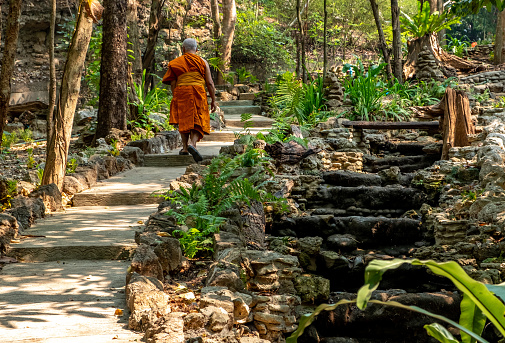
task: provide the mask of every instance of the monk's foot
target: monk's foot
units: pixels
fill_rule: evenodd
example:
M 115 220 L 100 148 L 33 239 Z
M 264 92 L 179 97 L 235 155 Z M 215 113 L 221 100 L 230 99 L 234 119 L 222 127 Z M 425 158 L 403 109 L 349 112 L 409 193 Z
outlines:
M 185 149 L 181 149 L 179 152 L 179 155 L 189 155 L 189 152 L 184 150 Z
M 192 156 L 194 158 L 195 162 L 199 162 L 203 160 L 203 158 L 196 148 L 194 146 L 190 145 L 188 147 L 188 151 Z

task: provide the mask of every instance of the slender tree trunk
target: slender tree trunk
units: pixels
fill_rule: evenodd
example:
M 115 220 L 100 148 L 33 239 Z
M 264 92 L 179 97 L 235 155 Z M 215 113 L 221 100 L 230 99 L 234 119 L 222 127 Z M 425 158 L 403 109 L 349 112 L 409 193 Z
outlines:
M 0 73 L 0 140 L 3 136 L 3 132 L 6 121 L 11 92 L 11 82 L 15 61 L 15 56 L 17 48 L 17 44 L 19 31 L 19 21 L 21 13 L 21 0 L 11 0 L 9 4 L 9 12 L 7 20 L 6 34 L 3 55 L 1 72 Z
M 219 5 L 218 0 L 210 0 L 211 8 L 211 17 L 213 21 L 213 37 L 214 43 L 216 47 L 216 56 L 220 55 L 219 54 L 218 52 L 219 40 L 221 36 L 221 23 L 219 11 Z
M 181 37 L 181 41 L 183 41 L 187 38 L 185 33 L 185 29 L 187 24 L 187 20 L 189 13 L 189 12 L 191 9 L 193 0 L 187 0 L 187 4 L 185 8 L 185 14 L 183 18 L 182 28 Z
M 307 81 L 307 77 L 305 47 L 305 34 L 301 16 L 301 11 L 300 0 L 297 0 L 296 7 L 296 11 L 298 20 L 298 24 L 300 36 L 301 46 L 301 68 L 302 80 L 305 84 Z
M 296 49 L 296 74 L 297 78 L 300 78 L 301 76 L 301 51 L 300 44 L 301 46 L 300 39 L 300 35 L 298 31 L 295 35 Z
M 149 75 L 154 72 L 153 68 L 155 59 L 155 49 L 157 41 L 160 28 L 160 22 L 162 18 L 162 10 L 166 0 L 152 0 L 151 7 L 149 22 L 149 29 L 147 42 L 146 46 L 142 60 L 142 66 L 145 71 L 146 69 L 146 85 L 151 83 L 152 76 Z M 145 87 L 145 92 L 149 91 L 149 87 Z
M 2 6 L 3 2 L 1 0 L 0 3 L 0 43 L 1 45 L 1 40 L 2 36 L 1 38 L 3 28 L 2 25 L 3 27 L 2 17 L 1 12 L 2 14 Z
M 503 64 L 505 59 L 502 52 L 504 46 L 505 34 L 505 10 L 498 12 L 498 17 L 496 29 L 495 43 L 494 52 L 494 64 Z
M 128 88 L 129 112 L 128 119 L 133 120 L 137 119 L 138 113 L 138 107 L 132 104 L 138 101 L 138 99 L 134 84 L 139 85 L 142 81 L 142 75 L 143 71 L 142 66 L 142 58 L 140 46 L 138 22 L 137 5 L 138 7 L 137 0 L 129 0 L 128 3 L 127 22 L 128 28 L 128 49 L 131 50 L 128 56 L 128 76 L 127 78 Z
M 328 15 L 327 8 L 327 0 L 324 0 L 323 4 L 324 8 L 324 25 L 323 36 L 324 34 L 323 41 L 323 80 L 326 76 L 327 72 L 327 19 Z
M 372 9 L 379 36 L 379 41 L 380 47 L 383 53 L 384 59 L 387 64 L 386 68 L 386 72 L 388 80 L 390 80 L 392 72 L 389 54 L 386 43 L 381 23 L 379 13 L 378 6 L 376 2 L 376 0 L 370 0 L 370 2 Z
M 444 46 L 446 43 L 446 29 L 445 29 L 438 31 L 438 38 L 441 45 Z M 437 0 L 437 9 L 439 13 L 442 13 L 444 10 L 444 0 Z
M 49 44 L 50 73 L 49 96 L 49 105 L 47 117 L 47 142 L 49 142 L 54 130 L 54 109 L 56 101 L 57 89 L 56 77 L 55 56 L 55 51 L 54 47 L 55 43 L 56 12 L 56 6 L 57 8 L 56 0 L 51 0 L 52 6 L 50 21 Z
M 97 120 L 97 127 L 95 138 L 102 138 L 108 135 L 113 128 L 122 130 L 126 130 L 127 98 L 127 86 L 125 80 L 127 80 L 127 0 L 105 0 L 104 3 L 102 56 L 101 60 L 100 99 Z
M 399 83 L 403 83 L 403 76 L 402 78 L 403 70 L 402 60 L 401 41 L 401 36 L 399 16 L 399 9 L 398 0 L 391 0 L 392 25 L 393 31 L 393 45 L 394 63 L 393 61 L 394 69 L 393 67 L 395 77 Z
M 222 37 L 220 47 L 220 57 L 222 61 L 222 71 L 225 72 L 229 69 L 229 65 L 231 60 L 231 54 L 234 36 L 236 19 L 237 18 L 236 5 L 235 0 L 223 0 L 222 5 L 223 10 L 222 31 Z M 221 72 L 218 75 L 218 84 L 224 84 L 223 76 Z
M 55 183 L 61 191 L 64 180 L 74 115 L 79 96 L 82 72 L 93 28 L 92 18 L 98 18 L 102 15 L 100 13 L 88 14 L 93 10 L 89 8 L 87 0 L 83 1 L 74 33 L 68 52 L 57 105 L 57 110 L 54 119 L 54 133 L 48 143 L 48 147 L 47 158 L 42 180 L 43 185 Z M 95 0 L 92 6 L 100 12 L 101 6 Z

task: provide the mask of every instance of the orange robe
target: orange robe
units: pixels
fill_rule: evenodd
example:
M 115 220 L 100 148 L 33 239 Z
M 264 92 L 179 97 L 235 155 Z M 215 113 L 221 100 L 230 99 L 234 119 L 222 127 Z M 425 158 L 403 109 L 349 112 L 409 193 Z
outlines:
M 170 124 L 179 126 L 179 132 L 184 133 L 190 133 L 191 130 L 197 130 L 201 135 L 200 139 L 206 134 L 210 134 L 210 115 L 208 106 L 207 95 L 205 88 L 205 75 L 206 65 L 203 59 L 196 54 L 186 53 L 184 55 L 171 61 L 168 66 L 168 70 L 163 79 L 163 83 L 170 84 L 172 80 L 177 80 L 177 85 L 174 92 L 170 108 Z

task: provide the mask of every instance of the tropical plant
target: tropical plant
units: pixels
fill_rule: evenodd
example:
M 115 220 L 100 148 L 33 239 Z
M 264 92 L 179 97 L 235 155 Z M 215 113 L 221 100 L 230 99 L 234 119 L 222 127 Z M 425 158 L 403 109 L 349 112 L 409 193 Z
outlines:
M 245 67 L 240 68 L 236 69 L 235 73 L 236 73 L 238 80 L 239 83 L 245 83 L 253 76 L 251 72 L 247 71 Z
M 33 143 L 34 139 L 33 138 L 33 132 L 29 129 L 25 129 L 23 130 L 19 130 L 19 136 L 23 142 L 24 141 L 26 143 Z
M 140 84 L 133 82 L 137 100 L 128 103 L 134 105 L 138 108 L 137 118 L 131 122 L 132 126 L 144 128 L 150 123 L 149 114 L 157 112 L 165 113 L 169 111 L 170 107 L 170 103 L 172 98 L 167 91 L 167 90 L 161 87 L 162 83 L 161 81 L 154 87 L 146 93 L 147 84 L 146 83 L 146 70 L 144 70 Z M 160 78 L 158 76 L 154 75 L 155 77 Z
M 2 147 L 9 149 L 10 147 L 18 141 L 18 136 L 16 132 L 3 132 L 2 139 Z
M 372 260 L 365 270 L 365 285 L 361 287 L 355 300 L 344 300 L 332 305 L 324 304 L 319 306 L 313 313 L 302 316 L 297 330 L 287 339 L 287 343 L 295 343 L 306 327 L 310 325 L 318 314 L 324 310 L 330 311 L 342 304 L 355 304 L 361 309 L 365 309 L 369 303 L 396 307 L 415 311 L 447 323 L 459 329 L 463 343 L 472 343 L 476 342 L 487 343 L 481 336 L 487 319 L 494 325 L 501 335 L 505 337 L 505 303 L 505 284 L 494 285 L 484 284 L 469 277 L 460 265 L 453 261 L 439 263 L 431 260 L 427 261 L 394 259 L 386 261 L 382 260 Z M 435 274 L 449 278 L 463 294 L 459 324 L 443 316 L 432 313 L 415 306 L 410 306 L 392 301 L 371 300 L 372 292 L 377 289 L 385 271 L 398 268 L 405 263 L 409 263 L 416 266 L 426 266 Z M 428 334 L 443 343 L 456 343 L 460 342 L 441 324 L 434 323 L 424 326 Z
M 455 55 L 462 58 L 465 53 L 466 55 L 467 49 L 470 45 L 470 43 L 466 40 L 461 40 L 457 38 L 447 34 L 446 36 L 447 44 L 443 47 L 446 51 L 451 52 Z
M 78 166 L 78 163 L 76 158 L 71 158 L 68 162 L 67 160 L 66 173 L 66 174 L 70 174 L 75 173 L 76 170 Z
M 3 210 L 7 209 L 11 207 L 11 199 L 15 196 L 17 195 L 17 185 L 18 181 L 16 180 L 6 180 L 6 186 L 7 186 L 5 191 L 4 196 L 0 201 L 2 205 L 1 209 Z
M 352 70 L 353 77 L 347 77 L 344 81 L 344 87 L 346 92 L 354 106 L 354 111 L 350 119 L 360 118 L 362 120 L 375 120 L 377 116 L 381 116 L 380 112 L 382 108 L 382 98 L 389 92 L 380 79 L 380 73 L 387 64 L 371 65 L 366 72 L 364 65 L 359 58 L 356 65 L 344 64 L 344 70 Z
M 420 38 L 428 34 L 435 33 L 445 29 L 446 30 L 451 30 L 451 25 L 460 23 L 460 17 L 453 15 L 451 12 L 447 11 L 440 13 L 436 11 L 430 14 L 430 3 L 426 1 L 424 2 L 417 2 L 417 13 L 411 18 L 406 14 L 402 12 L 403 17 L 400 17 L 400 21 L 403 27 L 403 30 L 406 31 L 415 38 Z
M 33 148 L 29 148 L 26 150 L 28 155 L 27 162 L 27 169 L 33 169 L 35 166 L 36 162 L 33 156 Z

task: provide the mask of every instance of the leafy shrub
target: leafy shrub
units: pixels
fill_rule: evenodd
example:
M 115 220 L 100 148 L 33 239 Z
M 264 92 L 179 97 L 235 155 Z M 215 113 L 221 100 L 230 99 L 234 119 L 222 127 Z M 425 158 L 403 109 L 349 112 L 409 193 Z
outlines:
M 470 45 L 471 44 L 467 41 L 459 39 L 446 34 L 447 44 L 443 47 L 446 51 L 450 52 L 459 57 L 463 57 L 464 53 L 465 55 L 467 51 L 467 49 Z
M 12 133 L 7 132 L 3 132 L 2 141 L 2 147 L 9 149 L 10 147 L 18 141 L 18 137 L 16 132 L 10 132 Z
M 415 38 L 419 38 L 424 36 L 427 34 L 435 33 L 445 29 L 450 31 L 451 25 L 460 23 L 460 17 L 454 16 L 451 12 L 447 11 L 442 13 L 441 14 L 437 11 L 430 15 L 430 6 L 429 2 L 417 2 L 417 14 L 411 18 L 403 12 L 400 20 L 404 32 L 405 30 Z
M 78 166 L 78 163 L 76 158 L 71 158 L 68 162 L 67 160 L 66 173 L 67 174 L 71 174 L 75 173 L 76 170 Z

